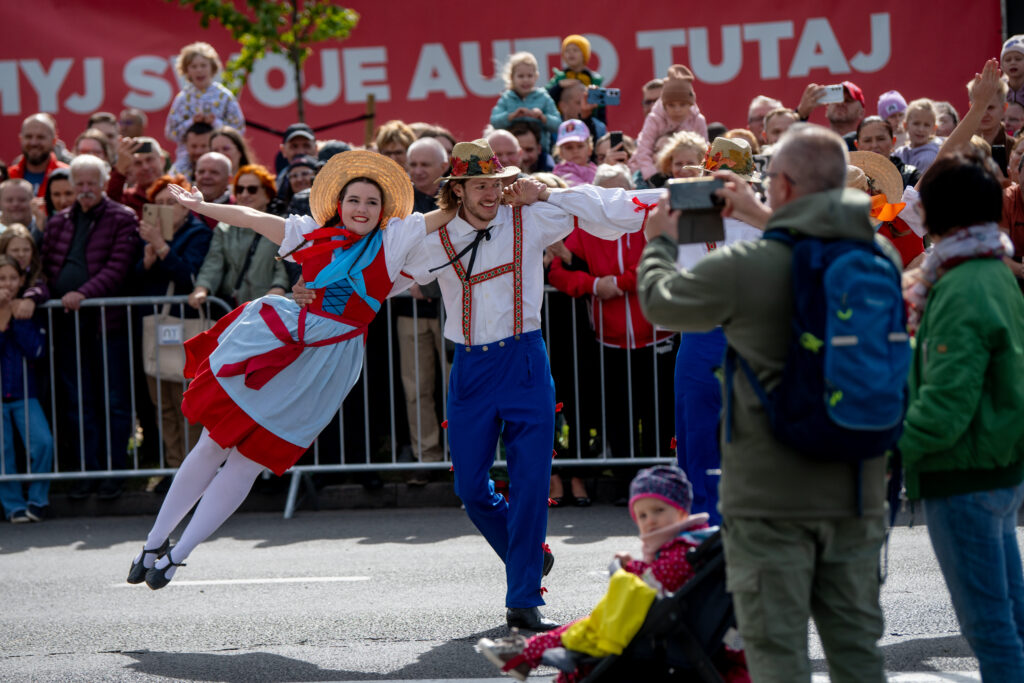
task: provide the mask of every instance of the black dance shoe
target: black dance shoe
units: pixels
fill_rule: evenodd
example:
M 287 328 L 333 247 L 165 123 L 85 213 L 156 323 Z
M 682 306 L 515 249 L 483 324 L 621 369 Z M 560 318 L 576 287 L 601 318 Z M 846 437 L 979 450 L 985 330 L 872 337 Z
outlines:
M 537 607 L 523 608 L 513 608 L 509 607 L 506 613 L 506 621 L 508 626 L 533 631 L 548 631 L 560 625 L 556 622 L 546 618 L 542 615 Z
M 156 567 L 148 569 L 145 575 L 145 583 L 153 590 L 157 590 L 163 588 L 172 580 L 166 576 L 167 571 L 172 567 L 182 567 L 187 565 L 184 563 L 175 563 L 172 558 L 169 550 L 167 556 L 170 562 L 165 568 L 157 569 Z
M 143 561 L 147 553 L 154 554 L 159 557 L 168 552 L 169 548 L 169 539 L 166 539 L 164 543 L 157 549 L 148 549 L 144 548 L 142 558 L 137 562 L 132 562 L 127 580 L 128 584 L 139 584 L 145 581 L 146 575 L 148 570 L 144 565 Z

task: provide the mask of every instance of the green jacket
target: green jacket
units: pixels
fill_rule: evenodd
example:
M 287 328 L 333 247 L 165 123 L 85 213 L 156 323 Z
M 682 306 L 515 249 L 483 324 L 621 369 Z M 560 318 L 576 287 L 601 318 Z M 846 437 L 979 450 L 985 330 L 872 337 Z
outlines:
M 962 263 L 943 275 L 931 289 L 917 334 L 910 375 L 910 403 L 900 444 L 906 476 L 907 494 L 911 499 L 940 497 L 1014 486 L 1024 480 L 1024 300 L 1010 271 L 1002 262 L 992 259 L 976 259 Z
M 209 250 L 196 277 L 196 286 L 205 287 L 212 295 L 223 299 L 231 305 L 243 303 L 265 295 L 273 287 L 282 287 L 287 293 L 291 283 L 283 261 L 276 260 L 278 246 L 265 238 L 261 239 L 236 293 L 235 286 L 256 233 L 250 230 L 221 223 L 214 228 Z
M 651 322 L 675 330 L 698 332 L 722 326 L 729 344 L 746 359 L 766 389 L 770 390 L 780 380 L 788 349 L 792 311 L 791 282 L 791 248 L 770 240 L 734 244 L 712 252 L 689 271 L 679 272 L 676 267 L 676 242 L 661 236 L 648 244 L 638 268 L 638 293 L 645 314 Z M 731 442 L 722 441 L 722 477 L 720 483 L 720 509 L 722 514 L 741 517 L 800 518 L 842 517 L 856 515 L 856 465 L 812 460 L 775 440 L 761 403 L 741 371 L 734 376 L 734 399 Z M 872 240 L 874 233 L 868 217 L 870 198 L 857 190 L 834 190 L 801 197 L 777 210 L 766 228 L 789 228 L 814 236 Z M 863 462 L 863 514 L 884 515 L 885 462 L 879 458 Z

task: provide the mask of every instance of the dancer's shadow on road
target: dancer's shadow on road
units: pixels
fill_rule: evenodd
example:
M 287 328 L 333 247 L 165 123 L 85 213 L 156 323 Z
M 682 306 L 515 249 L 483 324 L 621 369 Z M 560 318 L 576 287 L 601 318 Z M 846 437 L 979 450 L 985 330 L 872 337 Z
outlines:
M 133 672 L 179 680 L 230 683 L 273 681 L 291 682 L 304 681 L 349 681 L 496 678 L 500 675 L 494 665 L 474 651 L 474 646 L 481 637 L 498 638 L 508 634 L 507 627 L 499 627 L 446 642 L 423 653 L 416 661 L 384 673 L 375 673 L 338 668 L 328 668 L 303 660 L 272 653 L 254 652 L 237 654 L 229 653 L 179 653 L 156 651 L 123 652 L 137 661 L 125 668 Z M 339 658 L 351 649 L 338 648 Z M 541 669 L 539 673 L 547 671 L 553 675 L 555 670 Z

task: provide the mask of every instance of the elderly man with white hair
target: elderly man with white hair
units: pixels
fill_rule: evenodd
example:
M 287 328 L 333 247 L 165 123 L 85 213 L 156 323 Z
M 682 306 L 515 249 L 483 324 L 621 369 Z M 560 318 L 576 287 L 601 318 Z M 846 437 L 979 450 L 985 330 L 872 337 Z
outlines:
M 499 162 L 504 167 L 517 167 L 522 168 L 523 154 L 518 138 L 508 131 L 503 129 L 499 129 L 490 133 L 486 138 Z
M 71 208 L 53 216 L 47 226 L 41 250 L 42 265 L 53 297 L 61 300 L 64 310 L 54 315 L 53 341 L 58 393 L 63 395 L 67 409 L 63 434 L 75 435 L 69 443 L 79 445 L 74 458 L 83 457 L 87 470 L 122 469 L 131 428 L 128 363 L 130 356 L 125 332 L 126 320 L 122 309 L 110 308 L 102 321 L 96 308 L 80 308 L 86 299 L 124 295 L 123 285 L 136 256 L 138 220 L 133 210 L 110 199 L 104 194 L 110 172 L 107 163 L 91 154 L 74 158 L 70 168 L 70 179 L 77 198 Z M 121 493 L 121 484 L 115 480 L 107 479 L 99 483 L 99 496 L 113 499 Z M 72 497 L 84 498 L 93 491 L 95 479 L 83 479 L 71 490 Z M 105 397 L 103 367 L 107 367 L 107 403 Z M 106 442 L 108 416 L 110 441 Z M 107 342 L 102 341 L 105 324 Z M 110 409 L 104 416 L 104 405 Z

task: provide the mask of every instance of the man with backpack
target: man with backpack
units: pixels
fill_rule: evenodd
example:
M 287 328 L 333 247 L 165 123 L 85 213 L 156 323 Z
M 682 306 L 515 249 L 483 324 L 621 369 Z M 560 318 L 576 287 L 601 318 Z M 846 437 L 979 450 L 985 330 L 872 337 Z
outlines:
M 885 681 L 884 662 L 877 643 L 884 629 L 879 599 L 879 552 L 885 536 L 885 451 L 895 443 L 903 416 L 909 355 L 899 282 L 899 258 L 894 249 L 875 244 L 868 196 L 844 189 L 847 164 L 846 146 L 838 135 L 815 125 L 794 125 L 779 142 L 767 170 L 767 208 L 748 185 L 726 171 L 715 174 L 726 181 L 724 214 L 765 229 L 765 239 L 718 249 L 685 272 L 676 269 L 676 216 L 663 197 L 646 224 L 649 242 L 638 269 L 639 299 L 650 322 L 672 329 L 697 332 L 722 325 L 730 349 L 723 361 L 722 469 L 720 496 L 727 579 L 752 676 L 755 681 L 811 681 L 807 647 L 808 618 L 813 616 L 822 641 L 832 682 Z

